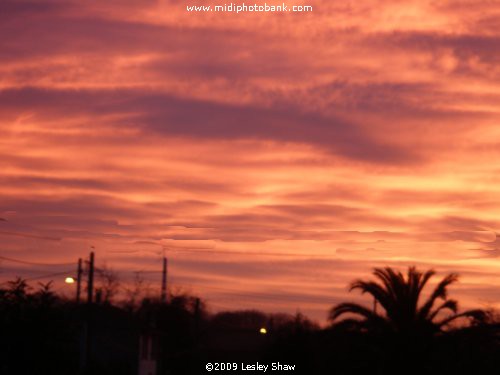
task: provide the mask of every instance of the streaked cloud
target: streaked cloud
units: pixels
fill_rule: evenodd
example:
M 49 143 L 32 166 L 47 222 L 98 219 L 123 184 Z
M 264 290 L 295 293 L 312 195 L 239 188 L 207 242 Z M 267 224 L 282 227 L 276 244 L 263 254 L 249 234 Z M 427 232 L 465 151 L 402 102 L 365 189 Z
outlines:
M 498 303 L 498 204 L 500 72 L 499 32 L 500 6 L 493 1 L 426 0 L 361 2 L 312 0 L 313 14 L 189 14 L 180 1 L 114 1 L 5 0 L 0 3 L 0 35 L 10 36 L 0 40 L 0 256 L 65 264 L 85 255 L 93 245 L 100 261 L 118 269 L 125 282 L 138 270 L 156 270 L 164 250 L 171 260 L 172 285 L 204 294 L 215 308 L 257 306 L 270 310 L 302 311 L 324 320 L 328 306 L 347 297 L 345 286 L 355 277 L 363 277 L 375 265 L 434 267 L 443 272 L 458 271 L 464 276 L 457 293 L 466 305 Z M 43 270 L 2 262 L 3 279 L 21 272 L 39 275 Z

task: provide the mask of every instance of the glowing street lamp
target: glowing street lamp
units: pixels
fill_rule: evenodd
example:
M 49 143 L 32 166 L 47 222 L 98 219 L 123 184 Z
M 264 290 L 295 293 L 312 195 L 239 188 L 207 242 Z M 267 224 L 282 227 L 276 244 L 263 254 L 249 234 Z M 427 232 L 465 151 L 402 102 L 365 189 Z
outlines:
M 66 277 L 65 279 L 65 283 L 68 284 L 73 284 L 75 283 L 75 279 L 72 277 Z
M 259 329 L 260 334 L 264 335 L 267 334 L 267 329 L 263 327 L 261 329 L 260 327 L 260 331 Z

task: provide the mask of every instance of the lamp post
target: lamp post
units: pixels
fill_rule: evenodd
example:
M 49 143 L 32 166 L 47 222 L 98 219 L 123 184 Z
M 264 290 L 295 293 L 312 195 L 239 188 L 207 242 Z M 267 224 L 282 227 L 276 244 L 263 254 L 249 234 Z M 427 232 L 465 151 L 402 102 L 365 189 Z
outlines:
M 64 281 L 65 283 L 70 285 L 76 283 L 76 302 L 78 303 L 80 302 L 81 290 L 81 281 L 83 272 L 82 265 L 82 260 L 80 257 L 78 260 L 77 273 L 76 278 L 71 276 L 66 277 Z

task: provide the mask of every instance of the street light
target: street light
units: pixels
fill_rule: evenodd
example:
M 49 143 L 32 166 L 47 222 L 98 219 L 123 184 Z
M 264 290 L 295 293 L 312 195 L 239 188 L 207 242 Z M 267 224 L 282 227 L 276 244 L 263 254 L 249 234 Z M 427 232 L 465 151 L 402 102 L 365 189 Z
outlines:
M 263 327 L 261 329 L 260 327 L 260 331 L 259 329 L 260 334 L 264 335 L 267 334 L 267 329 Z
M 73 284 L 75 283 L 75 279 L 72 277 L 66 277 L 65 279 L 65 283 L 68 284 Z

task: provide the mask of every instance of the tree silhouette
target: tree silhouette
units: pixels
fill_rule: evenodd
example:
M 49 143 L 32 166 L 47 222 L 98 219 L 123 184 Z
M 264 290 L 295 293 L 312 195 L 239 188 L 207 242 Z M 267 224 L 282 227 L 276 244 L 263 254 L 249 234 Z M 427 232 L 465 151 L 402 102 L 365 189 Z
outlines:
M 111 303 L 114 297 L 118 294 L 120 287 L 120 281 L 118 276 L 116 272 L 112 269 L 104 265 L 103 267 L 96 269 L 98 282 L 98 286 L 96 289 L 96 300 L 98 295 L 100 295 L 99 299 L 102 299 L 101 303 L 102 302 L 109 304 Z
M 37 301 L 41 307 L 49 307 L 53 305 L 56 301 L 58 297 L 56 295 L 53 291 L 52 288 L 53 281 L 48 281 L 50 282 L 44 283 L 39 282 L 38 284 L 40 287 L 35 296 L 37 299 Z
M 359 290 L 364 294 L 368 294 L 372 296 L 377 304 L 383 308 L 384 313 L 382 314 L 355 303 L 342 303 L 332 308 L 329 315 L 329 320 L 334 323 L 341 316 L 348 314 L 354 314 L 362 319 L 348 318 L 336 323 L 371 332 L 403 334 L 413 336 L 434 335 L 443 331 L 458 319 L 463 318 L 473 322 L 485 321 L 486 313 L 482 310 L 477 309 L 458 313 L 458 304 L 456 300 L 448 299 L 448 287 L 458 280 L 458 275 L 453 273 L 446 276 L 438 283 L 432 292 L 424 302 L 420 303 L 422 292 L 428 282 L 435 274 L 432 269 L 424 273 L 420 272 L 414 267 L 408 267 L 406 278 L 401 272 L 397 272 L 389 267 L 384 268 L 375 268 L 373 274 L 378 281 L 371 281 L 355 280 L 350 287 L 350 291 Z
M 15 280 L 9 281 L 7 283 L 8 287 L 6 292 L 8 297 L 12 300 L 16 302 L 21 302 L 25 300 L 28 296 L 28 292 L 31 288 L 28 284 L 26 280 L 18 276 Z
M 124 291 L 125 298 L 122 303 L 122 305 L 126 310 L 131 311 L 136 311 L 140 307 L 141 301 L 149 296 L 151 291 L 151 287 L 150 283 L 146 281 L 140 272 L 136 272 L 134 278 L 133 282 L 131 285 L 124 287 L 123 291 Z

